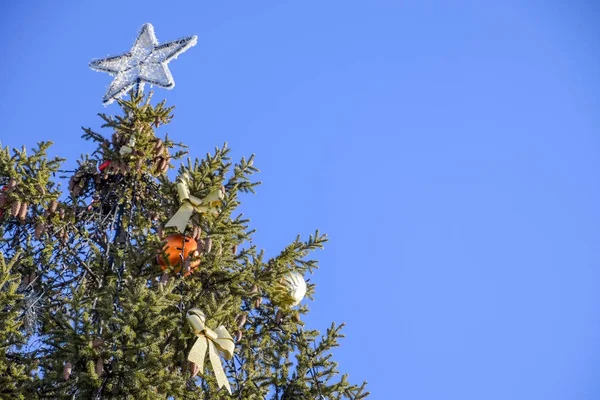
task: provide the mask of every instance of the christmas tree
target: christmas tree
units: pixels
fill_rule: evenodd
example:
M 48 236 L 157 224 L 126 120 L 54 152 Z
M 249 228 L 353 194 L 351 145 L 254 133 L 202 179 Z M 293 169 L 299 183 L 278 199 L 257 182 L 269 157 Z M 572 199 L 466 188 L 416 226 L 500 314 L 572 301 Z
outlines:
M 42 142 L 32 151 L 0 148 L 0 305 L 4 313 L 0 325 L 0 394 L 2 398 L 161 399 L 318 399 L 365 398 L 365 384 L 353 385 L 338 370 L 330 351 L 339 344 L 342 326 L 333 324 L 323 335 L 301 322 L 309 310 L 303 298 L 312 296 L 316 287 L 304 278 L 317 268 L 316 260 L 308 258 L 312 251 L 321 248 L 328 239 L 317 231 L 304 240 L 299 237 L 271 259 L 252 240 L 253 228 L 236 210 L 243 194 L 252 193 L 259 183 L 252 178 L 257 171 L 253 156 L 232 163 L 226 144 L 201 159 L 185 158 L 189 149 L 159 132 L 173 119 L 173 108 L 162 102 L 153 105 L 151 94 L 143 94 L 143 82 L 170 88 L 174 84 L 166 63 L 195 43 L 195 36 L 159 45 L 150 24 L 144 25 L 130 53 L 92 62 L 91 67 L 116 75 L 103 102 L 117 101 L 120 109 L 115 115 L 101 113 L 103 132 L 84 127 L 83 139 L 96 143 L 96 151 L 79 159 L 75 171 L 61 170 L 63 159 L 46 156 L 51 142 Z M 69 191 L 60 191 L 63 178 Z

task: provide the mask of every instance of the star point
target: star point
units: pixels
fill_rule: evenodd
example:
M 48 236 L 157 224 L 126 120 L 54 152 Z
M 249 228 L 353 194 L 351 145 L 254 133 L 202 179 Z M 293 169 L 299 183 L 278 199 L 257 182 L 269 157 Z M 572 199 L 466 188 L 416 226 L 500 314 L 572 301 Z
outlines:
M 114 56 L 93 60 L 88 65 L 94 70 L 108 73 L 115 76 L 102 100 L 105 105 L 110 104 L 129 90 L 138 83 L 143 91 L 143 84 L 147 83 L 169 89 L 174 87 L 175 83 L 168 67 L 170 61 L 197 43 L 197 36 L 191 36 L 172 41 L 159 45 L 154 32 L 154 28 L 150 23 L 146 23 L 142 27 L 130 51 L 118 56 Z

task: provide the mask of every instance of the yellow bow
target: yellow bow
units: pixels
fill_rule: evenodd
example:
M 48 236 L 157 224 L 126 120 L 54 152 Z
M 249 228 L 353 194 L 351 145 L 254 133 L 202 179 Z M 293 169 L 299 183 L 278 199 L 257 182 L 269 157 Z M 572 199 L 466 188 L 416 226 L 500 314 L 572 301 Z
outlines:
M 189 324 L 190 324 L 198 338 L 194 344 L 188 356 L 188 360 L 196 364 L 201 372 L 204 370 L 204 360 L 208 349 L 209 356 L 219 388 L 225 386 L 231 395 L 231 388 L 224 371 L 220 360 L 218 352 L 222 352 L 224 356 L 228 360 L 232 358 L 235 346 L 232 338 L 224 326 L 220 326 L 213 331 L 205 326 L 205 315 L 199 308 L 193 308 L 187 311 L 186 317 Z
M 177 189 L 181 206 L 174 216 L 168 221 L 165 227 L 177 227 L 180 232 L 183 233 L 194 211 L 201 213 L 218 213 L 217 207 L 221 205 L 221 201 L 224 196 L 221 189 L 214 190 L 202 200 L 190 194 L 189 187 L 189 177 L 185 172 L 180 178 L 177 184 Z

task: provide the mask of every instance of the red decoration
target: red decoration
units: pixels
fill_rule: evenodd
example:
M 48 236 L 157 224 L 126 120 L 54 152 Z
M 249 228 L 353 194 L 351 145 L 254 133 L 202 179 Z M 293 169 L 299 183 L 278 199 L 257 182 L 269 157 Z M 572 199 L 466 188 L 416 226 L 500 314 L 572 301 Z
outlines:
M 102 171 L 107 167 L 110 165 L 111 161 L 110 160 L 106 160 L 108 161 L 104 161 L 99 167 L 99 170 Z
M 168 236 L 165 240 L 166 242 L 162 250 L 162 254 L 157 255 L 157 261 L 162 270 L 170 269 L 177 273 L 181 271 L 182 258 L 185 260 L 190 257 L 196 257 L 198 254 L 198 244 L 194 239 L 180 234 L 174 234 Z M 191 262 L 189 271 L 185 272 L 183 276 L 188 276 L 200 264 L 200 260 L 195 260 Z

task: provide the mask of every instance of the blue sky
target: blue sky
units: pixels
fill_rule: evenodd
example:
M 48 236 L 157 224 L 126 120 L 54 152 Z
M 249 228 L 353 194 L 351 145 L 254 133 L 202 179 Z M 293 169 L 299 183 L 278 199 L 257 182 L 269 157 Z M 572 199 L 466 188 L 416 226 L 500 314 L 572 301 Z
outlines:
M 242 209 L 258 230 L 255 241 L 272 255 L 299 234 L 306 236 L 318 227 L 332 239 L 317 256 L 322 267 L 312 279 L 319 286 L 307 326 L 324 330 L 331 321 L 347 321 L 346 338 L 334 356 L 353 381 L 367 380 L 374 399 L 599 399 L 600 279 L 600 184 L 599 107 L 600 63 L 597 24 L 600 9 L 589 2 L 380 1 L 177 2 L 174 6 L 153 1 L 107 2 L 15 2 L 4 6 L 0 26 L 3 86 L 0 92 L 1 144 L 30 147 L 40 140 L 54 140 L 53 154 L 69 157 L 71 167 L 79 153 L 94 150 L 80 139 L 80 126 L 100 127 L 98 112 L 117 112 L 116 104 L 105 109 L 100 101 L 112 78 L 87 68 L 89 60 L 128 51 L 142 23 L 153 22 L 160 43 L 196 33 L 199 44 L 169 64 L 177 86 L 171 91 L 156 89 L 155 97 L 176 106 L 175 119 L 166 132 L 190 146 L 192 154 L 199 157 L 227 140 L 235 157 L 255 153 L 263 185 L 256 196 L 246 196 Z

